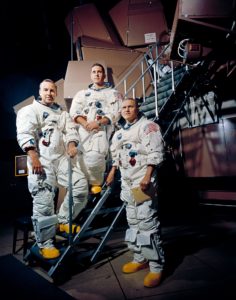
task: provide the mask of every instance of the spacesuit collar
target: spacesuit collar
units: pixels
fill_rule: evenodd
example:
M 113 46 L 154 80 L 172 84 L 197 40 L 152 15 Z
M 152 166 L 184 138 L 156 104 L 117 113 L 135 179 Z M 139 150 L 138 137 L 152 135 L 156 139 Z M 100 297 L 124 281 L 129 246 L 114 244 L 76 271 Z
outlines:
M 107 82 L 104 82 L 104 83 L 103 87 L 99 88 L 96 88 L 94 84 L 95 83 L 93 83 L 88 86 L 90 90 L 91 89 L 97 91 L 98 91 L 109 88 L 110 87 L 112 87 L 111 83 Z
M 41 97 L 37 97 L 39 98 L 35 99 L 36 102 L 47 107 L 51 107 L 49 108 L 56 110 L 61 109 L 61 107 L 58 103 L 54 102 L 51 106 L 48 106 L 42 103 L 41 101 Z
M 122 126 L 124 130 L 127 130 L 128 129 L 138 122 L 144 115 L 142 112 L 139 112 L 136 119 L 131 123 L 127 122 Z

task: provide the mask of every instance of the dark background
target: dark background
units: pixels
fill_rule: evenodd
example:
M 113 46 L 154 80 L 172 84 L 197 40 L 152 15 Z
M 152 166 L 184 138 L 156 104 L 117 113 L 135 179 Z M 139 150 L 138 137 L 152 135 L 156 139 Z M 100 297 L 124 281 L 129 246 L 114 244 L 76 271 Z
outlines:
M 2 130 L 1 139 L 15 139 L 15 114 L 13 110 L 13 106 L 33 95 L 37 97 L 39 82 L 45 78 L 51 78 L 56 81 L 64 77 L 66 72 L 67 64 L 73 53 L 73 59 L 76 60 L 75 49 L 71 50 L 71 41 L 69 33 L 65 25 L 65 18 L 74 7 L 91 2 L 96 5 L 103 18 L 107 18 L 108 12 L 119 0 L 98 0 L 90 1 L 62 0 L 58 1 L 54 0 L 26 0 L 18 1 L 5 1 L 1 3 L 0 16 L 1 39 L 0 56 L 1 65 L 0 86 L 0 103 L 1 119 L 0 123 Z M 163 3 L 168 24 L 171 27 L 176 0 L 164 0 Z

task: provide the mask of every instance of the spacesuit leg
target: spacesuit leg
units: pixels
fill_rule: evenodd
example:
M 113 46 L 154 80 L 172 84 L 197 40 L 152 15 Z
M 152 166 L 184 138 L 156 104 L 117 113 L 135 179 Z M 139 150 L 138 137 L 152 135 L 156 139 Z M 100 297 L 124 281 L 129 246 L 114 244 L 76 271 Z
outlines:
M 138 223 L 135 217 L 135 208 L 134 203 L 127 203 L 126 208 L 127 222 L 128 220 L 129 227 L 126 231 L 125 238 L 128 248 L 132 251 L 133 255 L 133 259 L 129 262 L 124 264 L 122 268 L 122 272 L 127 274 L 132 273 L 134 273 L 138 271 L 148 267 L 148 262 L 144 256 L 143 255 L 141 249 L 141 247 L 136 245 L 137 237 L 139 230 Z
M 54 237 L 55 237 L 56 231 L 56 226 L 58 222 L 57 217 L 55 214 L 51 216 L 44 216 L 36 218 L 32 217 L 32 221 L 36 238 L 38 245 L 40 245 L 40 248 L 48 247 L 49 248 L 53 246 L 52 242 Z
M 91 151 L 87 153 L 86 152 L 84 160 L 85 159 L 88 170 L 89 176 L 89 184 L 92 185 L 102 185 L 104 179 L 104 175 L 106 164 L 105 155 L 95 151 Z
M 53 187 L 45 182 L 46 176 L 42 177 L 35 175 L 30 174 L 28 177 L 28 186 L 32 196 L 33 200 L 33 210 L 32 221 L 35 233 L 36 240 L 37 244 L 40 249 L 42 256 L 47 259 L 52 259 L 57 257 L 61 254 L 58 249 L 54 247 L 53 240 L 55 236 L 56 229 L 57 223 L 57 218 L 54 211 L 54 203 L 55 191 Z
M 103 183 L 104 179 L 104 175 L 106 167 L 106 159 L 105 155 L 96 151 L 90 151 L 88 152 L 83 154 L 84 165 L 86 166 L 86 172 L 88 176 L 89 185 L 93 186 L 92 187 L 91 192 L 95 194 L 100 192 L 102 190 L 99 188 Z M 97 189 L 94 187 L 98 187 Z
M 131 204 L 131 203 L 127 205 L 126 210 L 129 227 L 126 232 L 125 240 L 128 244 L 128 248 L 133 251 L 134 255 L 133 261 L 140 263 L 145 261 L 149 261 L 149 265 L 151 272 L 159 272 L 163 269 L 164 261 L 164 252 L 162 248 L 162 243 L 159 232 L 159 223 L 156 214 L 156 210 L 152 206 L 152 200 L 144 202 L 140 205 Z
M 126 208 L 126 213 L 127 221 L 129 225 L 129 227 L 126 231 L 125 238 L 125 240 L 127 243 L 128 248 L 133 252 L 133 261 L 138 263 L 142 263 L 146 260 L 141 251 L 141 247 L 138 247 L 136 244 L 137 239 L 137 235 L 139 231 L 138 222 L 136 219 L 136 212 L 135 205 L 127 203 Z
M 142 254 L 149 263 L 150 271 L 154 273 L 158 273 L 162 271 L 165 262 L 164 257 L 164 252 L 162 246 L 162 242 L 160 234 L 160 224 L 157 217 L 157 210 L 153 207 L 152 200 L 143 203 L 137 206 L 137 219 L 139 220 L 138 227 L 137 241 L 136 242 L 137 247 L 141 249 Z
M 72 211 L 72 221 L 76 218 L 86 205 L 88 198 L 88 183 L 87 179 L 85 175 L 81 170 L 77 160 L 71 160 L 72 166 L 72 173 L 71 177 L 72 181 L 72 198 L 73 202 Z M 61 161 L 60 167 L 60 171 L 58 177 L 58 183 L 66 188 L 67 192 L 61 205 L 59 209 L 58 215 L 58 219 L 60 226 L 60 231 L 69 233 L 69 225 L 68 225 L 70 218 L 69 211 L 70 213 L 69 204 L 69 178 L 68 159 Z M 80 228 L 73 228 L 73 231 L 79 229 Z M 61 226 L 62 223 L 65 226 Z

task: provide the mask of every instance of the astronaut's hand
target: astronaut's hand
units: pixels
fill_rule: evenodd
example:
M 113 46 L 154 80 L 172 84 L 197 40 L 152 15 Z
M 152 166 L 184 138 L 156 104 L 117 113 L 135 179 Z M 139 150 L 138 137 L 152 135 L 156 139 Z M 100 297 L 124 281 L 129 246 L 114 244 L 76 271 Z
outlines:
M 98 132 L 100 127 L 97 121 L 92 121 L 88 123 L 87 123 L 85 127 L 86 130 L 90 132 L 90 131 L 97 132 Z
M 72 158 L 76 156 L 77 152 L 78 152 L 76 144 L 74 142 L 70 142 L 68 145 L 67 149 L 67 153 L 71 158 L 72 156 Z
M 140 185 L 141 190 L 144 191 L 148 189 L 151 179 L 149 176 L 144 176 L 144 177 L 141 181 L 139 185 Z
M 40 160 L 36 157 L 33 157 L 32 160 L 32 173 L 34 174 L 41 175 L 45 173 L 42 165 L 41 164 Z
M 45 172 L 41 163 L 39 159 L 39 157 L 37 151 L 33 148 L 34 149 L 30 149 L 27 151 L 27 155 L 30 157 L 32 166 L 32 173 L 35 174 L 41 175 L 45 173 Z

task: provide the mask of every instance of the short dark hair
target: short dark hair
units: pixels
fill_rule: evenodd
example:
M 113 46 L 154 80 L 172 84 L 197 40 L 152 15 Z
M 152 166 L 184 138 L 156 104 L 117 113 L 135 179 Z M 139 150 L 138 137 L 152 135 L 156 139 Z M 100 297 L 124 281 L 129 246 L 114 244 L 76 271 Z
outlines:
M 93 64 L 91 68 L 95 67 L 96 66 L 101 67 L 103 73 L 105 74 L 105 69 L 103 65 L 99 63 L 98 64 L 97 62 Z

